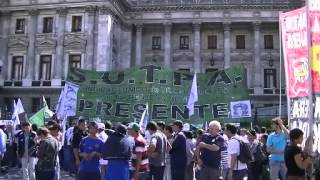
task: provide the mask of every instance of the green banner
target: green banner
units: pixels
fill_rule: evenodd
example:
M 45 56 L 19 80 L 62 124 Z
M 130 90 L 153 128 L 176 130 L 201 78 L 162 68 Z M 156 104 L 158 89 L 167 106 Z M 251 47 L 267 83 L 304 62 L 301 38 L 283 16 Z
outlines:
M 186 106 L 193 77 L 193 73 L 180 72 L 156 65 L 149 65 L 145 66 L 131 68 L 125 71 L 98 72 L 79 69 L 70 69 L 67 80 L 79 85 L 77 108 L 77 114 L 91 119 L 99 117 L 103 120 L 118 121 L 139 121 L 144 109 L 148 102 L 149 110 L 149 115 L 152 120 L 160 120 L 169 122 L 178 119 L 191 123 L 198 124 L 215 119 L 222 121 L 230 120 L 230 112 L 229 106 L 231 101 L 249 100 L 249 95 L 245 80 L 245 71 L 243 65 L 238 65 L 227 69 L 205 74 L 197 73 L 197 79 L 199 99 L 195 106 L 195 114 L 189 118 Z

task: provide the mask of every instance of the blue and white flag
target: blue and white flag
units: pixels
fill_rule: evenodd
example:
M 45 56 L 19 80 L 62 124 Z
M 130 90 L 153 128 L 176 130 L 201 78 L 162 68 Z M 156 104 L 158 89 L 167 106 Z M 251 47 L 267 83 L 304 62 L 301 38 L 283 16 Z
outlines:
M 25 111 L 20 98 L 19 98 L 17 102 L 14 101 L 14 111 L 12 115 L 13 127 L 14 127 L 19 124 L 20 124 L 19 114 L 21 114 L 25 112 Z
M 63 119 L 64 117 L 75 116 L 76 114 L 77 95 L 79 88 L 80 87 L 70 82 L 66 82 L 63 90 L 61 93 L 59 100 L 58 105 L 56 109 L 57 118 L 59 119 Z
M 197 103 L 198 99 L 197 82 L 197 77 L 195 72 L 193 79 L 191 88 L 188 100 L 187 107 L 189 111 L 189 117 L 194 114 L 194 105 L 196 101 Z
M 139 123 L 140 129 L 143 133 L 146 129 L 148 122 L 149 117 L 148 112 L 148 104 L 146 104 L 146 107 L 141 117 L 141 119 Z

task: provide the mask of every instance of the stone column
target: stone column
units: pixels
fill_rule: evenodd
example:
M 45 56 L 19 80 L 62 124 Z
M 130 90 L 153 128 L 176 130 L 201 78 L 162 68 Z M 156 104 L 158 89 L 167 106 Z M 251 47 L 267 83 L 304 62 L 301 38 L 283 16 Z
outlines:
M 200 55 L 201 47 L 200 41 L 201 37 L 200 34 L 201 24 L 199 23 L 195 23 L 193 24 L 194 36 L 194 72 L 195 72 L 199 73 L 201 70 L 201 53 Z
M 109 8 L 102 6 L 104 7 L 99 7 L 99 14 L 97 19 L 98 23 L 97 32 L 97 42 L 96 68 L 97 71 L 108 71 L 112 69 L 112 39 L 113 19 L 112 12 Z
M 224 68 L 229 68 L 231 63 L 231 55 L 230 38 L 230 23 L 228 22 L 224 23 L 223 22 L 224 32 L 224 61 L 225 65 L 224 63 Z
M 28 47 L 26 60 L 27 66 L 25 79 L 24 77 L 23 82 L 23 86 L 30 86 L 32 85 L 32 81 L 34 78 L 36 72 L 34 71 L 38 71 L 37 67 L 35 67 L 35 44 L 37 29 L 37 16 L 39 12 L 39 11 L 35 9 L 31 9 L 30 11 L 29 9 L 29 15 L 27 27 L 28 31 Z
M 85 68 L 89 70 L 93 70 L 94 62 L 94 41 L 95 23 L 95 17 L 96 7 L 92 6 L 88 6 L 87 8 L 86 6 L 86 12 L 88 17 L 87 26 L 87 36 L 86 53 L 85 64 Z
M 135 64 L 136 66 L 140 66 L 142 62 L 142 33 L 143 25 L 141 24 L 136 24 L 136 55 Z
M 8 40 L 10 29 L 10 12 L 8 11 L 2 11 L 1 14 L 1 32 L 0 55 L 0 64 L 1 68 L 0 77 L 0 86 L 3 85 L 3 81 L 5 80 L 9 80 L 10 78 L 10 76 L 8 76 L 8 72 L 12 70 L 7 69 L 9 68 L 8 55 Z
M 254 36 L 254 43 L 253 41 L 254 47 L 254 88 L 255 94 L 262 94 L 263 90 L 262 86 L 261 71 L 261 66 L 260 49 L 260 24 L 262 23 L 258 22 L 254 22 L 253 24 Z
M 165 33 L 164 37 L 165 37 L 164 51 L 165 49 L 164 56 L 164 65 L 168 67 L 172 66 L 171 65 L 172 58 L 171 45 L 171 35 L 172 25 L 171 23 L 167 23 L 165 24 L 164 25 Z
M 52 85 L 55 86 L 61 86 L 61 82 L 64 70 L 64 68 L 69 68 L 64 66 L 64 44 L 65 32 L 66 16 L 68 12 L 69 11 L 65 8 L 60 8 L 58 9 L 57 10 L 58 17 L 57 26 L 57 39 L 56 54 L 54 70 L 54 78 L 52 81 Z

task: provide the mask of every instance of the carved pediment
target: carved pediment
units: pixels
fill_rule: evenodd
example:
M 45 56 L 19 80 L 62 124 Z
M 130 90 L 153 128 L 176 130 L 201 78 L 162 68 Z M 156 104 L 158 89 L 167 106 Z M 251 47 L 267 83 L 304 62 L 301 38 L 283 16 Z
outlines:
M 85 35 L 86 34 L 80 33 L 67 33 L 65 36 L 64 44 L 65 46 L 80 47 L 84 47 L 86 46 L 86 42 L 87 38 Z
M 40 47 L 45 47 L 56 46 L 56 35 L 54 34 L 44 35 L 46 34 L 39 34 L 41 35 L 37 35 L 36 40 L 36 45 Z
M 9 40 L 8 47 L 11 48 L 24 48 L 28 46 L 28 40 L 26 35 L 11 35 L 10 37 L 9 35 Z

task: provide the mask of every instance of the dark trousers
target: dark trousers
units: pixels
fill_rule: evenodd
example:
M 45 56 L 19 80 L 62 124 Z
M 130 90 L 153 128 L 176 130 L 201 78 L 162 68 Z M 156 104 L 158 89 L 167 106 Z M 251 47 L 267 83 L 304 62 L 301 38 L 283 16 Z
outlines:
M 13 143 L 12 145 L 7 145 L 5 154 L 4 155 L 3 160 L 1 165 L 3 166 L 14 167 L 16 166 L 17 159 L 15 151 L 15 147 Z
M 185 178 L 185 173 L 186 165 L 179 165 L 181 166 L 171 164 L 171 172 L 172 180 L 184 180 Z
M 248 180 L 259 180 L 261 179 L 262 165 L 261 163 L 257 162 L 253 162 L 249 164 L 248 167 Z
M 55 176 L 55 170 L 47 171 L 42 171 L 36 170 L 35 172 L 36 180 L 53 180 Z
M 243 180 L 245 176 L 246 178 L 247 174 L 247 169 L 242 169 L 244 170 L 233 170 L 233 178 L 231 179 L 236 180 Z M 226 180 L 228 180 L 228 176 L 230 169 L 229 169 L 226 175 Z
M 79 180 L 101 180 L 100 172 L 86 172 L 80 171 L 79 174 Z
M 165 166 L 155 166 L 150 164 L 149 180 L 163 180 Z

